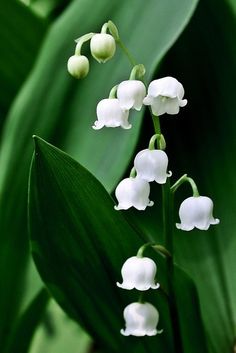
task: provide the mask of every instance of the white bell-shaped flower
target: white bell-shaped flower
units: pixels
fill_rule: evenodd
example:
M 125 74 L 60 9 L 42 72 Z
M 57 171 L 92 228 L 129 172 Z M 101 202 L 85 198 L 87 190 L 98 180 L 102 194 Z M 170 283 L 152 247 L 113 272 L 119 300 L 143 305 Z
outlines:
M 219 223 L 219 219 L 215 219 L 212 214 L 213 212 L 213 204 L 212 200 L 208 197 L 204 196 L 193 196 L 184 200 L 181 205 L 179 211 L 179 215 L 181 222 L 176 224 L 177 228 L 182 230 L 189 231 L 195 227 L 201 230 L 208 230 L 210 225 L 214 225 Z
M 149 200 L 150 187 L 148 182 L 138 177 L 129 177 L 131 178 L 126 178 L 121 181 L 116 188 L 115 193 L 116 197 L 118 201 L 118 206 L 114 206 L 116 210 L 126 210 L 130 208 L 130 207 L 134 207 L 139 210 L 145 210 L 147 206 L 153 206 L 154 202 Z
M 141 110 L 141 108 L 143 104 L 143 100 L 146 94 L 146 90 L 145 86 L 142 81 L 136 80 L 127 80 L 120 83 L 117 89 L 117 97 L 120 103 L 120 106 L 124 109 L 128 109 L 126 110 L 132 109 Z
M 143 103 L 151 106 L 152 113 L 157 116 L 162 115 L 166 113 L 171 115 L 178 114 L 179 110 L 179 107 L 183 107 L 187 104 L 187 100 L 183 99 L 184 93 L 184 89 L 182 85 L 179 81 L 172 77 L 163 77 L 165 78 L 158 79 L 151 82 L 148 88 L 148 95 L 144 98 Z
M 125 329 L 121 329 L 121 334 L 125 336 L 133 335 L 134 336 L 153 336 L 157 334 L 163 332 L 157 330 L 157 325 L 159 321 L 159 314 L 156 308 L 151 304 L 147 302 L 143 303 L 135 302 L 130 304 L 125 308 L 123 313 L 125 321 Z
M 125 261 L 122 267 L 121 272 L 123 280 L 123 283 L 121 284 L 117 282 L 117 286 L 123 289 L 131 290 L 136 289 L 140 291 L 145 291 L 151 288 L 156 289 L 160 287 L 159 283 L 155 283 L 156 267 L 155 262 L 151 259 L 147 257 L 143 257 L 133 256 Z
M 107 98 L 109 99 L 104 99 L 99 102 L 97 106 L 97 122 L 96 120 L 92 128 L 96 130 L 100 129 L 105 126 L 108 127 L 112 127 L 112 128 L 121 126 L 122 128 L 126 129 L 130 129 L 132 125 L 128 123 L 128 119 L 129 111 L 125 110 L 122 109 L 117 98 Z
M 166 183 L 167 177 L 171 176 L 171 172 L 167 173 L 168 159 L 167 155 L 164 151 L 160 150 L 154 150 L 146 149 L 139 152 L 136 156 L 134 160 L 134 167 L 137 173 L 137 176 L 149 182 L 155 181 L 160 184 Z

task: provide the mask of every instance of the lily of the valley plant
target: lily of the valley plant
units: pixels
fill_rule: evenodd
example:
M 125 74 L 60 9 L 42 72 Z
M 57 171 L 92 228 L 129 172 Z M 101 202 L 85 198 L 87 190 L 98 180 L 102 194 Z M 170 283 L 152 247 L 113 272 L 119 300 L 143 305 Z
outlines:
M 157 79 L 147 84 L 145 80 L 145 69 L 144 65 L 136 63 L 127 49 L 121 41 L 117 28 L 109 21 L 104 24 L 100 33 L 88 33 L 78 39 L 74 55 L 68 59 L 68 70 L 71 75 L 79 79 L 85 77 L 89 71 L 89 60 L 81 53 L 83 43 L 90 41 L 91 56 L 101 63 L 105 63 L 114 56 L 117 44 L 123 49 L 133 67 L 129 76 L 124 82 L 117 82 L 116 86 L 111 88 L 109 96 L 97 103 L 97 119 L 92 127 L 96 130 L 104 128 L 117 128 L 128 129 L 132 128 L 129 118 L 130 110 L 140 110 L 148 106 L 150 110 L 150 115 L 153 122 L 154 132 L 146 149 L 139 152 L 134 158 L 133 167 L 129 175 L 118 184 L 115 191 L 115 195 L 117 199 L 117 205 L 114 206 L 117 211 L 127 210 L 132 207 L 144 213 L 147 207 L 152 207 L 155 201 L 154 197 L 150 195 L 150 183 L 155 182 L 163 187 L 167 186 L 164 191 L 173 195 L 183 183 L 189 182 L 193 194 L 182 202 L 179 209 L 180 223 L 176 223 L 177 228 L 184 231 L 190 231 L 195 228 L 206 230 L 212 225 L 218 224 L 220 220 L 213 218 L 213 202 L 209 197 L 200 195 L 194 180 L 185 174 L 171 186 L 169 178 L 173 175 L 168 169 L 168 157 L 165 151 L 166 145 L 165 139 L 161 131 L 159 116 L 164 115 L 163 119 L 167 119 L 169 115 L 177 115 L 187 103 L 183 86 L 176 78 L 170 76 Z M 163 331 L 157 329 L 159 318 L 158 309 L 144 299 L 146 292 L 150 290 L 157 291 L 157 296 L 162 290 L 162 286 L 156 279 L 157 266 L 151 258 L 144 256 L 144 252 L 147 248 L 151 249 L 155 248 L 168 258 L 169 275 L 167 281 L 172 281 L 173 251 L 173 242 L 172 235 L 169 231 L 166 241 L 168 248 L 152 243 L 144 244 L 138 251 L 136 255 L 132 254 L 124 263 L 121 270 L 122 282 L 116 282 L 119 288 L 125 290 L 137 290 L 140 294 L 138 301 L 134 292 L 134 302 L 128 303 L 124 310 L 125 328 L 120 331 L 123 336 L 153 336 Z M 170 286 L 169 296 L 175 296 L 173 286 Z M 163 200 L 163 210 L 167 206 Z M 160 199 L 157 203 L 161 206 Z

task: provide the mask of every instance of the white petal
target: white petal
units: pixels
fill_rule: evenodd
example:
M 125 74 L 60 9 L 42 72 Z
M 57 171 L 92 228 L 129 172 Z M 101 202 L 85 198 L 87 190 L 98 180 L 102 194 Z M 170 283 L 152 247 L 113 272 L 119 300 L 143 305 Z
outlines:
M 152 81 L 148 88 L 148 95 L 144 98 L 143 103 L 146 105 L 151 105 L 151 109 L 153 114 L 157 116 L 162 115 L 166 113 L 171 115 L 178 114 L 179 110 L 179 107 L 184 107 L 187 103 L 187 99 L 182 100 L 184 94 L 184 90 L 182 84 L 172 77 L 165 77 L 160 79 Z
M 186 106 L 187 102 L 187 99 L 181 100 L 179 98 L 179 106 L 182 107 Z
M 118 99 L 114 98 L 115 99 L 104 99 L 99 102 L 97 106 L 97 116 L 98 120 L 94 122 L 93 128 L 96 129 L 100 129 L 105 126 L 108 127 L 117 127 L 121 126 L 122 128 L 127 129 L 131 128 L 131 124 L 129 124 L 128 119 L 129 112 L 121 108 Z
M 123 209 L 126 210 L 131 207 L 134 207 L 139 210 L 145 210 L 147 206 L 152 206 L 153 202 L 149 200 L 150 187 L 149 183 L 137 177 L 135 178 L 126 178 L 119 183 L 116 189 L 115 194 L 117 199 L 119 203 L 114 209 L 119 210 Z
M 166 113 L 171 115 L 178 114 L 179 112 L 179 103 L 178 98 L 167 98 L 166 102 L 165 103 L 165 109 Z
M 157 334 L 158 332 L 156 328 L 159 320 L 159 314 L 155 307 L 151 304 L 146 302 L 147 303 L 133 303 L 128 305 L 124 310 L 124 317 L 126 324 L 125 330 L 121 330 L 121 334 L 126 336 L 130 335 L 137 336 L 146 336 L 144 335 L 152 336 Z
M 181 205 L 179 210 L 179 214 L 181 222 L 181 224 L 176 224 L 177 228 L 188 231 L 193 229 L 195 227 L 201 230 L 207 230 L 211 224 L 218 224 L 219 220 L 213 218 L 212 214 L 213 208 L 213 203 L 211 199 L 207 197 L 203 196 L 199 196 L 197 197 L 190 197 L 183 201 Z
M 168 99 L 168 98 L 161 96 L 157 96 L 159 97 L 153 98 L 151 106 L 152 113 L 157 116 L 160 116 L 166 113 L 166 99 Z
M 137 172 L 137 176 L 149 182 L 155 181 L 160 184 L 164 184 L 168 176 L 167 171 L 168 162 L 168 158 L 165 152 L 161 150 L 152 150 L 146 149 L 139 152 L 136 156 L 134 160 L 134 166 Z
M 145 85 L 141 81 L 137 80 L 128 80 L 120 83 L 117 90 L 117 97 L 120 103 L 120 106 L 124 109 L 129 109 L 133 108 L 137 110 L 141 109 L 144 97 L 145 97 L 146 91 Z
M 148 95 L 153 96 L 151 97 L 163 96 L 173 98 L 177 97 L 180 99 L 182 99 L 184 95 L 184 89 L 182 85 L 179 81 L 172 77 L 163 77 L 165 78 L 158 79 L 151 82 L 148 88 Z
M 123 284 L 117 283 L 118 287 L 129 290 L 134 289 L 134 288 L 141 291 L 145 291 L 151 288 L 156 290 L 160 286 L 159 283 L 155 283 L 156 267 L 155 263 L 152 259 L 145 257 L 141 257 L 133 256 L 125 261 L 122 267 L 121 272 L 123 280 Z

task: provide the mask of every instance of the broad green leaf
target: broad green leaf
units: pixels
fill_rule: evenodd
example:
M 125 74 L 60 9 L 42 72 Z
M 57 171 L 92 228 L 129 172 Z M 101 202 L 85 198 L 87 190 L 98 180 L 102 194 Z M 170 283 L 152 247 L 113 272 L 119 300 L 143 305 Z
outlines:
M 107 130 L 96 134 L 91 128 L 91 124 L 95 119 L 95 110 L 97 101 L 107 95 L 112 84 L 126 78 L 130 70 L 119 52 L 114 60 L 102 66 L 91 60 L 91 71 L 87 79 L 79 82 L 69 77 L 66 71 L 66 63 L 74 48 L 74 39 L 82 34 L 93 31 L 99 31 L 102 24 L 110 18 L 119 26 L 121 35 L 135 56 L 147 66 L 149 79 L 153 73 L 158 63 L 177 38 L 188 22 L 196 6 L 197 0 L 170 1 L 162 0 L 151 0 L 144 6 L 143 0 L 121 1 L 100 0 L 95 3 L 91 0 L 75 0 L 50 28 L 36 64 L 29 78 L 16 99 L 5 124 L 0 153 L 0 210 L 0 230 L 1 236 L 0 259 L 1 281 L 4 285 L 5 292 L 0 292 L 0 316 L 4 324 L 0 329 L 0 341 L 2 346 L 2 337 L 5 338 L 19 305 L 20 293 L 22 293 L 22 278 L 26 267 L 28 250 L 26 246 L 26 200 L 28 168 L 32 152 L 31 135 L 36 132 L 45 138 L 57 141 L 58 145 L 65 148 L 88 167 L 102 181 L 108 189 L 112 189 L 126 168 L 136 143 L 141 122 L 139 113 L 133 120 L 134 128 L 129 132 L 113 131 Z
M 43 280 L 56 300 L 69 315 L 85 327 L 92 336 L 106 351 L 117 352 L 124 347 L 129 352 L 149 352 L 164 351 L 168 353 L 177 352 L 174 347 L 167 299 L 161 291 L 148 291 L 143 297 L 154 304 L 160 312 L 160 327 L 164 328 L 164 334 L 149 338 L 125 338 L 120 334 L 120 330 L 123 326 L 122 313 L 123 308 L 131 302 L 138 300 L 138 293 L 134 291 L 123 291 L 117 288 L 115 283 L 120 277 L 120 268 L 125 259 L 135 254 L 137 250 L 145 240 L 129 226 L 122 213 L 114 210 L 114 204 L 110 197 L 102 186 L 89 172 L 63 152 L 36 137 L 36 149 L 31 171 L 29 208 L 31 237 L 31 247 L 36 265 Z M 199 306 L 195 288 L 192 282 L 180 269 L 176 268 L 174 285 L 176 293 L 180 328 L 183 338 L 183 353 L 207 352 L 206 343 L 199 310 Z M 159 267 L 159 279 L 165 289 L 167 286 L 166 280 L 167 276 L 165 260 L 153 252 Z M 192 320 L 198 322 L 198 327 L 191 327 L 189 320 L 190 315 Z
M 16 0 L 2 0 L 0 7 L 0 50 L 1 54 L 0 59 L 0 80 L 2 88 L 0 98 L 0 131 L 10 104 L 25 79 L 28 75 L 32 67 L 32 65 L 39 50 L 42 39 L 46 29 L 46 23 L 28 11 L 21 3 Z
M 25 311 L 19 318 L 10 336 L 5 349 L 2 351 L 5 353 L 11 353 L 16 352 L 27 353 L 34 333 L 37 327 L 38 326 L 46 308 L 49 299 L 49 295 L 45 288 L 39 292 L 31 303 Z
M 43 319 L 35 334 L 30 348 L 29 353 L 40 353 L 44 352 L 51 353 L 88 353 L 92 347 L 92 343 L 91 339 L 76 323 L 69 319 L 56 303 L 54 300 L 50 300 L 47 310 Z

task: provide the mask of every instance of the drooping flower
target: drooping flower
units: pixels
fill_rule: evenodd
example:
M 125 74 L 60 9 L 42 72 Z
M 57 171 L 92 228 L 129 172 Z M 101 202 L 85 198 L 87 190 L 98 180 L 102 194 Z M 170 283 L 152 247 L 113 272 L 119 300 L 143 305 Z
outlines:
M 177 228 L 182 230 L 189 231 L 195 227 L 201 230 L 208 230 L 210 225 L 215 225 L 219 223 L 219 219 L 215 219 L 212 214 L 213 212 L 213 204 L 212 200 L 208 197 L 204 196 L 193 196 L 184 200 L 181 205 L 179 211 L 179 215 L 181 223 L 176 224 Z
M 89 71 L 89 61 L 86 56 L 82 55 L 73 55 L 68 59 L 67 66 L 68 72 L 74 77 L 78 79 L 82 79 L 82 78 L 86 77 Z
M 115 193 L 116 197 L 118 201 L 118 206 L 114 206 L 116 210 L 126 210 L 130 208 L 130 207 L 134 207 L 139 210 L 145 210 L 147 206 L 153 206 L 154 202 L 149 200 L 150 187 L 148 182 L 138 177 L 129 177 L 131 178 L 126 178 L 121 181 L 116 188 Z
M 115 40 L 112 35 L 105 33 L 96 33 L 92 38 L 90 42 L 90 48 L 92 56 L 100 63 L 104 63 L 106 62 L 114 56 L 116 49 L 116 45 Z
M 147 302 L 143 303 L 135 302 L 130 304 L 125 308 L 123 313 L 125 321 L 126 328 L 121 330 L 121 334 L 125 336 L 133 335 L 134 336 L 153 336 L 157 334 L 163 332 L 156 329 L 159 319 L 159 314 L 156 308 L 151 304 Z
M 120 106 L 118 99 L 114 98 L 107 98 L 109 99 L 104 99 L 99 102 L 97 106 L 97 119 L 93 125 L 93 129 L 97 130 L 100 129 L 105 126 L 108 127 L 112 127 L 112 128 L 121 126 L 122 128 L 126 129 L 130 129 L 132 125 L 128 122 L 128 119 L 129 111 L 125 110 L 123 110 Z
M 158 79 L 151 82 L 148 88 L 148 95 L 144 98 L 143 103 L 151 106 L 152 113 L 157 116 L 159 116 L 166 113 L 171 115 L 178 114 L 179 110 L 179 107 L 183 107 L 187 104 L 187 100 L 183 99 L 184 93 L 184 89 L 182 85 L 179 81 L 172 77 L 163 77 L 165 78 Z
M 171 172 L 167 173 L 168 159 L 167 155 L 164 151 L 160 150 L 154 150 L 146 149 L 139 152 L 136 156 L 134 160 L 134 167 L 137 173 L 137 176 L 149 182 L 155 181 L 160 184 L 166 183 L 167 177 L 171 176 Z
M 122 108 L 122 109 L 126 109 L 128 110 L 132 108 L 137 110 L 140 111 L 143 104 L 143 100 L 146 94 L 146 90 L 145 86 L 142 81 L 136 80 L 127 80 L 122 82 L 118 85 L 117 92 L 117 97 L 119 101 Z
M 151 259 L 147 257 L 143 257 L 133 256 L 125 261 L 122 267 L 121 272 L 123 280 L 123 283 L 121 284 L 117 282 L 117 286 L 123 289 L 131 290 L 135 288 L 140 291 L 145 291 L 151 288 L 156 289 L 160 287 L 159 283 L 155 283 L 156 267 L 155 262 Z

